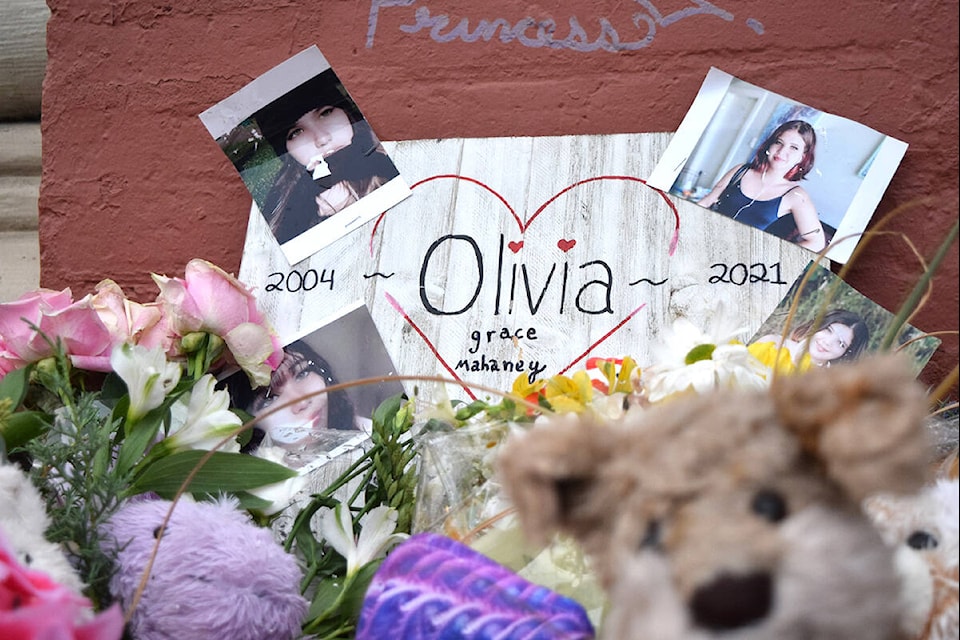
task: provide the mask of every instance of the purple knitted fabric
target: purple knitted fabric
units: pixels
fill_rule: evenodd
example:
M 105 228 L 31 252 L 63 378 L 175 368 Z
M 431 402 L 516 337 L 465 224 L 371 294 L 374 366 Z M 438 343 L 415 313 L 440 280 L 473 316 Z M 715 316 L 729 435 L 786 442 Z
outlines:
M 417 534 L 392 550 L 376 573 L 365 598 L 356 636 L 357 640 L 382 640 L 388 638 L 402 638 L 406 640 L 586 640 L 594 637 L 594 631 L 582 607 L 575 601 L 545 587 L 533 584 L 474 550 L 449 538 L 433 534 Z

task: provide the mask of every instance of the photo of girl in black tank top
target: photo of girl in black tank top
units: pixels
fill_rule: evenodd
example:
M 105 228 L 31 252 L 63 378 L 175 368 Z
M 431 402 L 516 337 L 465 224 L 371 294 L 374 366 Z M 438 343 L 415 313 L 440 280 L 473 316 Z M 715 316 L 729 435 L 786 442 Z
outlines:
M 814 251 L 820 251 L 826 244 L 823 227 L 809 194 L 798 184 L 812 169 L 815 155 L 816 135 L 812 126 L 803 120 L 791 120 L 780 125 L 760 146 L 750 163 L 738 165 L 727 172 L 706 196 L 699 201 L 700 205 L 756 228 L 767 230 L 781 218 L 792 214 L 798 233 L 797 244 Z

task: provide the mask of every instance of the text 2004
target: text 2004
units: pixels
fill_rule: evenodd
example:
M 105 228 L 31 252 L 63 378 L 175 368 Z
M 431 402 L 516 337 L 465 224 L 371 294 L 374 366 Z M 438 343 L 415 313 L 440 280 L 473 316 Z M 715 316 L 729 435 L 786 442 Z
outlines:
M 270 281 L 265 286 L 265 292 L 280 291 L 295 292 L 302 291 L 311 291 L 320 284 L 329 284 L 329 290 L 333 290 L 334 282 L 334 269 L 330 269 L 329 274 L 325 268 L 319 272 L 311 268 L 302 273 L 295 269 L 287 274 L 280 272 L 271 273 L 268 277 Z

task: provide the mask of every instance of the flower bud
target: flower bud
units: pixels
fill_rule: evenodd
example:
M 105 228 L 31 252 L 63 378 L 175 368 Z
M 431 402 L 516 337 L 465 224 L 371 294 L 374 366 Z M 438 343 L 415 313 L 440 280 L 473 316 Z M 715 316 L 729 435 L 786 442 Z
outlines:
M 180 345 L 181 351 L 185 354 L 195 353 L 205 346 L 207 337 L 212 335 L 205 332 L 199 331 L 189 333 L 183 336 L 180 341 Z

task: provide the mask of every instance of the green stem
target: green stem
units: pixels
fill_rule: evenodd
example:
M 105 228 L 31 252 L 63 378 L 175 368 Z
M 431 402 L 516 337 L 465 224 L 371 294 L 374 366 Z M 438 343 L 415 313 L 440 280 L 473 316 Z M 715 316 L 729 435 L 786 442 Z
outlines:
M 308 586 L 317 575 L 319 568 L 319 563 L 313 561 L 309 566 L 301 581 L 301 594 L 305 593 Z
M 879 350 L 889 350 L 906 321 L 913 311 L 936 272 L 947 252 L 957 238 L 958 232 L 958 221 L 955 221 L 952 227 L 943 241 L 923 274 L 906 300 L 901 306 L 884 336 Z
M 299 512 L 284 543 L 284 549 L 290 553 L 297 534 L 304 526 L 308 526 L 309 522 L 320 506 L 320 500 L 330 497 L 333 493 L 369 468 L 369 466 L 361 468 L 364 464 L 371 465 L 370 459 L 377 448 L 376 444 L 341 474 L 338 478 L 321 493 L 315 495 L 314 500 Z
M 365 474 L 349 499 L 347 503 L 348 505 L 352 505 L 359 496 L 362 491 L 363 491 L 375 472 L 375 467 L 371 464 L 367 469 Z M 356 516 L 355 520 L 365 513 L 372 506 L 365 504 L 360 513 Z
M 305 634 L 313 633 L 318 628 L 319 624 L 327 620 L 332 615 L 336 614 L 339 610 L 343 602 L 345 596 L 353 582 L 355 574 L 345 576 L 343 586 L 331 606 L 308 623 L 302 629 Z
M 317 640 L 336 640 L 343 637 L 347 633 L 354 631 L 355 625 L 351 622 L 344 622 L 339 627 L 329 634 L 318 638 Z

